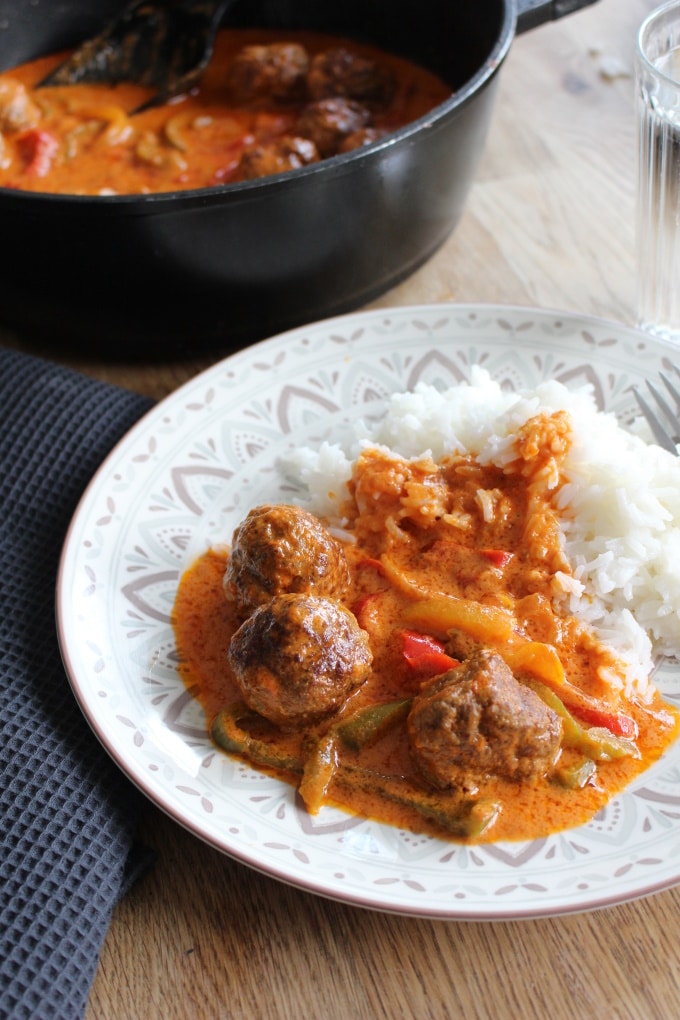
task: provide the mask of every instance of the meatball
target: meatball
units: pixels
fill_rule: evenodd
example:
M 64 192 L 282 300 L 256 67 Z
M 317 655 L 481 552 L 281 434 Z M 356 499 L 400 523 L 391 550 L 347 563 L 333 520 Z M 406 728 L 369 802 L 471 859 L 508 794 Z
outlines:
M 236 101 L 245 103 L 266 99 L 273 99 L 280 102 L 300 100 L 305 94 L 309 57 L 304 47 L 296 43 L 281 42 L 267 45 L 251 45 L 245 47 L 237 53 L 230 66 L 227 77 L 227 87 L 231 95 Z
M 351 99 L 339 98 L 326 98 L 309 104 L 302 112 L 296 126 L 298 133 L 312 140 L 324 159 L 337 153 L 344 139 L 366 126 L 370 119 L 370 113 L 366 107 Z
M 407 723 L 411 752 L 423 776 L 436 788 L 476 786 L 477 782 L 490 775 L 532 781 L 546 774 L 558 755 L 562 732 L 561 719 L 530 688 L 519 683 L 501 657 L 493 651 L 481 648 L 459 668 L 453 669 L 430 681 L 414 699 Z
M 224 580 L 227 596 L 235 601 L 242 612 L 247 613 L 278 594 L 311 592 L 331 598 L 340 598 L 348 588 L 350 575 L 343 548 L 314 515 L 296 506 L 281 504 L 260 506 L 253 509 L 235 531 Z
M 384 136 L 385 131 L 374 127 L 369 126 L 354 132 L 345 138 L 340 145 L 339 150 L 340 153 L 348 152 L 372 143 Z
M 332 97 L 345 97 L 361 101 L 371 105 L 387 105 L 394 94 L 395 84 L 393 75 L 371 59 L 349 51 L 343 47 L 337 47 L 316 55 L 311 62 L 307 78 L 307 86 L 311 98 L 315 100 Z
M 318 720 L 336 711 L 351 692 L 365 681 L 370 671 L 372 656 L 367 635 L 359 626 L 354 616 L 339 602 L 308 594 L 284 594 L 259 607 L 233 635 L 228 654 L 228 660 L 244 699 L 250 708 L 277 725 L 293 729 Z
M 237 175 L 239 179 L 249 180 L 292 170 L 318 161 L 320 157 L 315 145 L 310 139 L 298 137 L 284 136 L 278 140 L 270 143 L 255 146 L 245 151 L 240 161 Z

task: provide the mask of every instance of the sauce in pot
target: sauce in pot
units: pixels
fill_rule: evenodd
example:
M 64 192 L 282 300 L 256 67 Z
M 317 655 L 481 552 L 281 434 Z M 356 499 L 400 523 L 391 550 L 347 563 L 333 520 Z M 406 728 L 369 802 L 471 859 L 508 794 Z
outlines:
M 198 87 L 162 106 L 135 113 L 153 94 L 147 89 L 124 83 L 112 87 L 96 84 L 35 87 L 67 54 L 44 57 L 0 74 L 0 186 L 30 191 L 91 195 L 155 193 L 210 187 L 294 169 L 366 144 L 421 117 L 452 94 L 449 87 L 430 72 L 396 56 L 352 41 L 307 32 L 281 33 L 268 30 L 233 29 L 219 32 L 211 61 Z

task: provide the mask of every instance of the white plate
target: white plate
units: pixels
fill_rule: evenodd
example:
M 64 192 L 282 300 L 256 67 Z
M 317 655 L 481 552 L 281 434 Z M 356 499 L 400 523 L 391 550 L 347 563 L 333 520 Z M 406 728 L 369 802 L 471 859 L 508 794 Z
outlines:
M 609 905 L 658 891 L 680 881 L 680 743 L 587 825 L 540 840 L 469 847 L 418 836 L 329 809 L 312 818 L 297 806 L 294 790 L 217 752 L 206 737 L 203 713 L 179 680 L 169 618 L 180 573 L 212 541 L 229 541 L 235 524 L 259 501 L 288 499 L 274 468 L 275 457 L 292 446 L 338 435 L 350 419 L 377 412 L 390 392 L 407 390 L 420 380 L 447 387 L 467 378 L 471 364 L 481 364 L 508 387 L 530 387 L 551 376 L 570 386 L 592 383 L 599 406 L 629 421 L 637 409 L 629 387 L 667 365 L 675 349 L 632 329 L 576 315 L 518 308 L 445 304 L 357 313 L 297 329 L 235 354 L 190 381 L 147 414 L 114 449 L 89 486 L 70 526 L 61 563 L 57 604 L 61 647 L 74 692 L 93 729 L 123 771 L 155 803 L 197 836 L 243 863 L 300 888 L 349 903 L 403 914 L 455 919 L 503 919 L 560 914 Z M 680 677 L 667 665 L 656 678 L 667 697 L 680 705 Z

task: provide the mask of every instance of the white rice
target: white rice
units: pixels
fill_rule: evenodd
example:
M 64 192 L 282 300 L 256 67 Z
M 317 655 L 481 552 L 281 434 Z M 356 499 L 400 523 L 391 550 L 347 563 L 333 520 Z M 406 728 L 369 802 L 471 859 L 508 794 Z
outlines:
M 310 508 L 336 522 L 355 458 L 364 447 L 380 445 L 403 457 L 414 458 L 429 454 L 436 460 L 453 453 L 476 455 L 481 463 L 502 466 L 514 457 L 512 446 L 516 432 L 533 414 L 563 410 L 570 412 L 573 428 L 572 443 L 562 471 L 567 480 L 556 496 L 561 513 L 564 549 L 573 569 L 573 577 L 561 576 L 565 604 L 570 612 L 593 627 L 600 640 L 610 645 L 626 664 L 625 693 L 644 697 L 652 689 L 648 681 L 656 655 L 680 653 L 680 459 L 620 427 L 614 416 L 597 411 L 589 386 L 573 392 L 554 380 L 540 384 L 532 391 L 504 392 L 484 369 L 474 368 L 469 382 L 442 392 L 425 384 L 391 398 L 385 415 L 378 423 L 359 422 L 351 439 L 344 445 L 324 443 L 318 449 L 300 448 L 288 458 L 284 471 L 307 487 Z

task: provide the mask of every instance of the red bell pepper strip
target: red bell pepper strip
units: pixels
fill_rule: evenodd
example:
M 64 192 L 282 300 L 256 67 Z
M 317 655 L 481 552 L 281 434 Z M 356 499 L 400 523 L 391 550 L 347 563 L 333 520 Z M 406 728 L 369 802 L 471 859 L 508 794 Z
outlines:
M 25 165 L 24 172 L 28 175 L 43 177 L 49 172 L 59 147 L 59 142 L 53 135 L 46 131 L 37 129 L 32 129 L 25 132 L 17 138 L 18 148 Z
M 615 735 L 635 739 L 638 735 L 638 725 L 632 717 L 617 713 L 588 706 L 573 704 L 570 710 L 575 717 L 587 725 L 608 730 Z
M 382 592 L 376 591 L 365 595 L 361 597 L 352 604 L 351 610 L 355 616 L 360 627 L 369 633 L 376 624 L 376 616 L 378 609 L 378 605 Z
M 436 676 L 460 665 L 459 661 L 446 653 L 443 644 L 431 636 L 413 631 L 405 630 L 400 632 L 401 648 L 403 656 L 409 665 L 413 669 L 421 676 Z
M 507 551 L 490 549 L 482 549 L 480 551 L 481 555 L 491 563 L 495 567 L 499 569 L 504 569 L 513 558 L 513 553 Z

